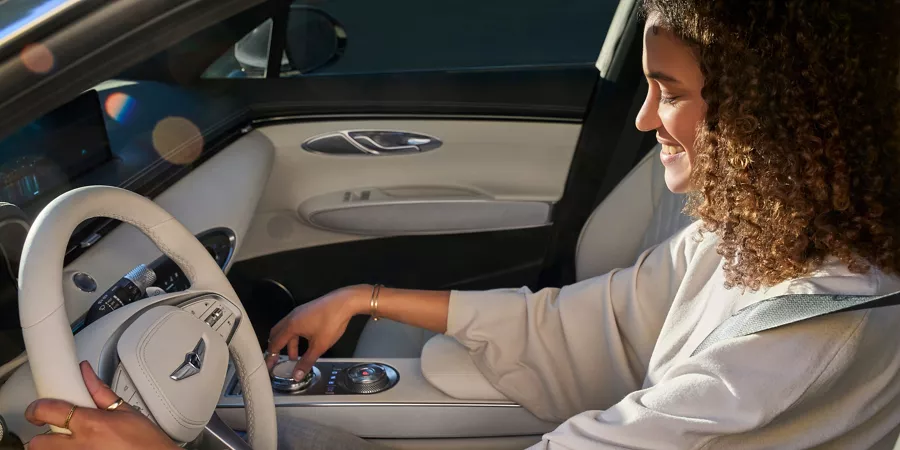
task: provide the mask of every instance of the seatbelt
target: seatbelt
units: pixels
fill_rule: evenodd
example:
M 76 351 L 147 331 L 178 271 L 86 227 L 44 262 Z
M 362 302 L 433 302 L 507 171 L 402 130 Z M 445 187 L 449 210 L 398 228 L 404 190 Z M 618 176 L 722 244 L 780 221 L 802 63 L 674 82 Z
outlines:
M 900 305 L 900 291 L 885 295 L 876 296 L 809 294 L 788 294 L 767 299 L 743 308 L 724 321 L 704 339 L 691 356 L 696 354 L 719 342 L 758 333 L 798 322 L 836 313 L 888 306 Z

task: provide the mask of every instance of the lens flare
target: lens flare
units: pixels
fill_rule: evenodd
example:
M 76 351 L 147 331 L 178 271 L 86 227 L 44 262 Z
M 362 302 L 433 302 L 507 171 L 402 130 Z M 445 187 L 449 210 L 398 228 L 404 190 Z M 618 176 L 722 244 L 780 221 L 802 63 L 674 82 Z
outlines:
M 198 127 L 185 117 L 171 116 L 163 119 L 156 124 L 152 133 L 152 144 L 161 157 L 173 164 L 184 165 L 192 163 L 200 156 L 204 144 L 202 135 Z
M 109 117 L 118 122 L 124 122 L 130 118 L 136 103 L 135 99 L 126 94 L 120 92 L 116 92 L 109 95 L 105 101 L 104 108 Z
M 36 43 L 30 44 L 24 47 L 20 55 L 20 59 L 27 69 L 35 73 L 42 74 L 48 73 L 53 69 L 55 62 L 52 52 L 43 44 Z

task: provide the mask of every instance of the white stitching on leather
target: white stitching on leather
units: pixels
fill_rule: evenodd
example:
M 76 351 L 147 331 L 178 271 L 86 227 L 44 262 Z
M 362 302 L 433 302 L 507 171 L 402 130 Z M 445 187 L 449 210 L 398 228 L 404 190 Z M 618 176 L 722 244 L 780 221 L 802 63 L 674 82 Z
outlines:
M 193 266 L 183 257 L 176 251 L 165 245 L 163 240 L 158 233 L 152 231 L 158 227 L 167 224 L 176 219 L 170 216 L 169 219 L 163 221 L 151 227 L 147 224 L 138 222 L 132 218 L 123 216 L 117 214 L 101 211 L 95 215 L 119 220 L 134 226 L 151 239 L 156 246 L 165 254 L 176 262 L 176 263 L 185 273 L 191 281 L 196 282 L 196 272 Z
M 191 264 L 184 258 L 174 250 L 163 244 L 159 235 L 152 230 L 160 226 L 167 224 L 176 219 L 172 218 L 156 225 L 152 229 L 143 230 L 154 242 L 162 252 L 174 260 L 179 267 L 184 271 L 189 280 L 195 283 L 198 281 L 196 277 L 196 272 Z
M 246 405 L 245 410 L 248 432 L 248 436 L 252 446 L 255 442 L 255 426 L 254 407 L 252 395 L 252 385 L 249 378 L 251 374 L 248 371 L 240 354 L 237 350 L 237 346 L 230 346 L 232 350 L 232 356 L 235 362 L 240 380 L 244 385 L 242 392 L 242 396 Z

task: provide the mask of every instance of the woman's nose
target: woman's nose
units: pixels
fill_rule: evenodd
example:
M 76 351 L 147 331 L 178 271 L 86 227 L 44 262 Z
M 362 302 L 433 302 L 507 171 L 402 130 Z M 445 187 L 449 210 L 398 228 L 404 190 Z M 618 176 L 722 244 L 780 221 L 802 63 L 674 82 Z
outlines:
M 648 92 L 644 102 L 636 118 L 635 124 L 637 129 L 644 132 L 647 132 L 655 130 L 661 127 L 661 121 L 658 112 L 658 103 L 653 98 L 652 90 L 648 90 Z

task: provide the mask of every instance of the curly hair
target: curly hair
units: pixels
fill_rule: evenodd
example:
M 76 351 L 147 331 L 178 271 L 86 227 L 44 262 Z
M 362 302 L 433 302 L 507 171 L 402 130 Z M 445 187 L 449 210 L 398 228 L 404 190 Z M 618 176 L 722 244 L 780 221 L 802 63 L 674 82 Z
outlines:
M 708 105 L 707 117 L 698 130 L 691 179 L 692 188 L 686 212 L 703 220 L 703 231 L 716 233 L 720 239 L 717 250 L 725 259 L 726 286 L 754 290 L 813 273 L 830 256 L 838 259 L 854 272 L 865 273 L 874 266 L 886 273 L 900 274 L 900 196 L 895 179 L 900 176 L 900 20 L 900 1 L 765 0 L 731 1 L 713 0 L 643 0 L 643 12 L 693 47 L 705 79 L 702 95 Z

